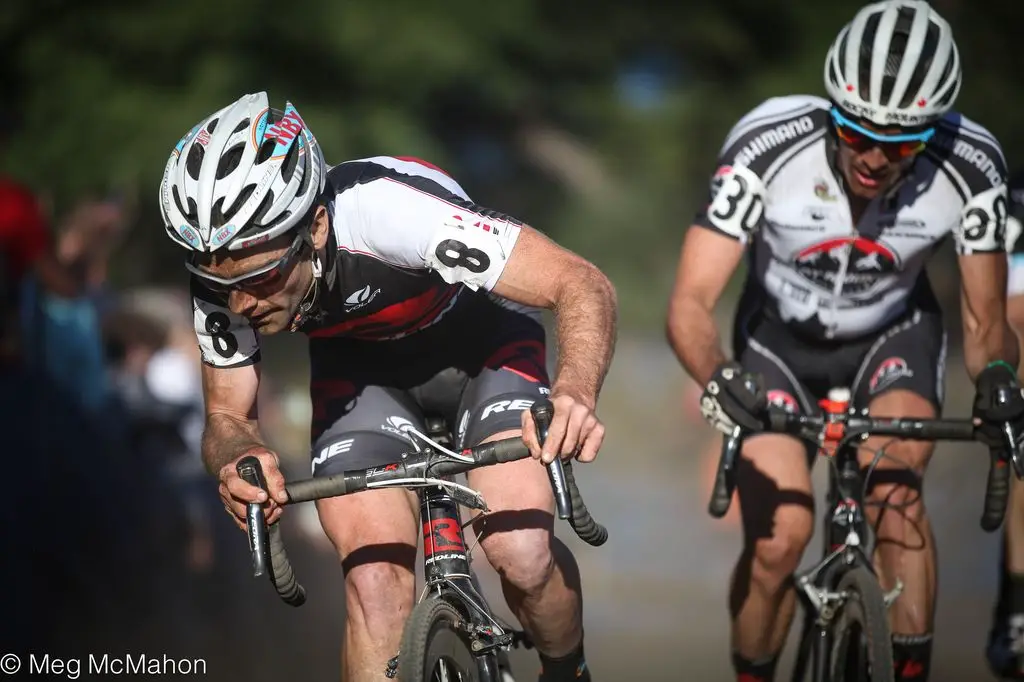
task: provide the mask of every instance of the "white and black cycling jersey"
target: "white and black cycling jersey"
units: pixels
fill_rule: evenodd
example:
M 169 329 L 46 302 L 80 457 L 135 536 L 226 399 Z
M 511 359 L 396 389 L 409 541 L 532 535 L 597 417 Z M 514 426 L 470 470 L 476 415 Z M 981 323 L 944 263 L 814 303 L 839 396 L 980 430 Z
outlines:
M 381 156 L 341 163 L 328 171 L 325 192 L 331 227 L 318 302 L 321 316 L 305 322 L 300 330 L 311 337 L 340 336 L 370 340 L 394 340 L 417 332 L 439 321 L 455 304 L 463 288 L 491 290 L 500 277 L 519 236 L 521 221 L 474 204 L 456 181 L 439 168 L 417 158 Z M 191 282 L 195 328 L 205 363 L 220 367 L 239 366 L 259 361 L 259 337 L 246 318 L 229 311 L 225 295 L 213 292 L 194 275 Z
M 721 151 L 708 204 L 700 211 L 694 223 L 748 244 L 748 284 L 763 289 L 770 310 L 810 338 L 841 339 L 860 337 L 879 330 L 906 311 L 916 287 L 923 281 L 926 261 L 948 234 L 953 236 L 958 254 L 1005 252 L 1007 212 L 1006 165 L 998 142 L 987 130 L 959 114 L 950 113 L 938 123 L 936 133 L 897 186 L 871 203 L 854 226 L 840 173 L 834 165 L 836 143 L 827 100 L 809 95 L 771 98 L 744 116 L 732 129 Z
M 1024 231 L 1024 174 L 1017 174 L 1017 177 L 1012 176 L 1008 183 L 1010 211 L 1007 222 L 1006 237 L 1008 256 L 1008 295 L 1013 296 L 1024 294 L 1024 239 L 1021 238 Z

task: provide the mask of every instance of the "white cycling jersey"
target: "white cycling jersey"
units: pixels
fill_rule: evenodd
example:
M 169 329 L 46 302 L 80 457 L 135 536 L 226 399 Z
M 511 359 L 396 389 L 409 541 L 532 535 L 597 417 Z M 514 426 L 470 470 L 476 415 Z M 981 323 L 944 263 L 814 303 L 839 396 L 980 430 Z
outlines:
M 722 148 L 709 202 L 694 223 L 748 244 L 750 272 L 747 279 L 764 289 L 769 307 L 783 319 L 814 339 L 843 339 L 861 337 L 881 329 L 906 311 L 928 259 L 947 235 L 953 235 L 958 254 L 1004 252 L 1007 205 L 1005 160 L 997 140 L 982 127 L 953 112 L 939 122 L 936 134 L 897 187 L 871 203 L 857 225 L 853 224 L 840 173 L 833 163 L 836 142 L 832 131 L 827 100 L 809 95 L 771 98 L 744 116 L 733 128 Z
M 307 320 L 300 329 L 310 337 L 343 336 L 366 340 L 392 340 L 416 333 L 440 320 L 454 305 L 463 288 L 491 290 L 498 281 L 518 239 L 523 224 L 516 219 L 473 203 L 455 180 L 436 166 L 415 158 L 382 156 L 346 162 L 333 167 L 327 174 L 324 195 L 331 226 L 318 301 L 319 318 Z M 230 311 L 225 294 L 212 291 L 195 275 L 191 281 L 195 329 L 205 364 L 221 367 L 233 367 L 259 362 L 260 339 L 246 318 Z
M 1010 212 L 1007 222 L 1007 249 L 1009 253 L 1008 282 L 1008 295 L 1012 296 L 1024 294 L 1024 239 L 1020 239 L 1024 223 L 1024 186 L 1010 189 Z M 1014 183 L 1011 179 L 1011 187 Z

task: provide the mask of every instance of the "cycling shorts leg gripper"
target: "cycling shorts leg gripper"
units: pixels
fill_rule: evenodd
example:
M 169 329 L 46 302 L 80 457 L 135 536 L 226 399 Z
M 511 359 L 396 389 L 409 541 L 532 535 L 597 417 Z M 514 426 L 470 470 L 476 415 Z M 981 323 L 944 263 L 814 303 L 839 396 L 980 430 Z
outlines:
M 425 434 L 422 415 L 404 391 L 376 386 L 366 386 L 347 410 L 343 412 L 316 438 L 312 450 L 312 475 L 320 476 L 336 474 L 345 470 L 379 466 L 400 460 L 402 454 L 416 450 L 415 443 L 424 444 L 406 433 L 408 425 Z
M 544 347 L 542 341 L 525 340 L 506 344 L 493 356 L 499 360 L 488 364 L 467 383 L 460 401 L 456 431 L 456 441 L 459 447 L 471 447 L 498 433 L 521 429 L 522 411 L 530 409 L 534 402 L 550 395 L 549 384 L 544 366 Z
M 790 413 L 812 415 L 817 413 L 818 409 L 809 390 L 803 384 L 788 363 L 771 349 L 752 336 L 747 341 L 739 362 L 745 371 L 761 373 L 769 403 Z M 804 443 L 807 452 L 808 462 L 812 462 L 816 452 L 816 447 L 809 443 Z

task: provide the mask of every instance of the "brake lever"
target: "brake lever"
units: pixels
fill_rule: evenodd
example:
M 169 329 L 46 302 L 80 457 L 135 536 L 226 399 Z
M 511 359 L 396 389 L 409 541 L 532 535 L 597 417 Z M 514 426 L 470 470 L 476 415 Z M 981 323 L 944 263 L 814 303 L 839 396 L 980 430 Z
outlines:
M 253 573 L 254 577 L 260 577 L 266 573 L 269 563 L 269 532 L 266 522 L 264 511 L 260 503 L 248 503 L 247 508 L 247 527 L 249 538 L 249 545 L 252 553 Z M 267 490 L 267 484 L 259 460 L 253 456 L 246 456 L 236 463 L 236 470 L 240 477 L 251 485 Z
M 1002 431 L 1011 463 L 1012 463 L 1015 473 L 1018 479 L 1024 479 L 1024 461 L 1022 461 L 1021 454 L 1017 444 L 1018 440 L 1013 425 L 1009 422 L 1004 422 Z
M 566 480 L 563 464 L 560 453 L 556 452 L 553 461 L 547 465 L 548 476 L 554 494 L 557 516 L 564 521 L 572 517 L 572 506 L 570 494 Z M 547 438 L 548 432 L 555 409 L 549 400 L 534 402 L 530 409 L 536 426 L 539 443 L 543 446 Z

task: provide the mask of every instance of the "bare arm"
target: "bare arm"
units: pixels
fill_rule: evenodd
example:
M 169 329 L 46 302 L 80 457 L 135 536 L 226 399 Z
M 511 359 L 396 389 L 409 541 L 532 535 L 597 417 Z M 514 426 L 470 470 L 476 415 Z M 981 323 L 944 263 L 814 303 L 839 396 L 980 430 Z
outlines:
M 1011 328 L 1016 334 L 1018 341 L 1018 354 L 1021 359 L 1024 359 L 1024 353 L 1021 349 L 1024 344 L 1024 294 L 1016 294 L 1008 297 L 1007 304 L 1007 312 L 1008 322 Z M 1024 381 L 1024 371 L 1019 370 L 1018 373 Z
M 203 385 L 206 408 L 206 423 L 202 441 L 202 457 L 207 470 L 216 476 L 224 466 L 232 462 L 247 451 L 265 445 L 259 433 L 257 418 L 257 394 L 260 376 L 258 364 L 232 368 L 218 368 L 203 364 L 202 369 Z
M 963 321 L 965 365 L 972 380 L 992 361 L 1002 360 L 1014 367 L 1018 366 L 1019 357 L 1018 342 L 1007 321 L 1006 306 L 1007 262 L 1005 253 L 977 253 L 958 257 L 961 276 L 961 304 Z
M 567 391 L 590 407 L 594 407 L 611 361 L 616 337 L 617 303 L 614 287 L 605 275 L 595 266 L 579 256 L 563 248 L 532 228 L 524 226 L 498 282 L 493 289 L 494 294 L 523 304 L 550 309 L 555 313 L 559 355 L 552 392 Z
M 710 379 L 716 367 L 726 360 L 713 316 L 713 310 L 729 280 L 739 264 L 744 251 L 744 245 L 739 241 L 694 224 L 686 233 L 679 262 L 674 288 L 670 299 L 666 330 L 670 344 L 685 369 L 694 380 L 703 385 Z

